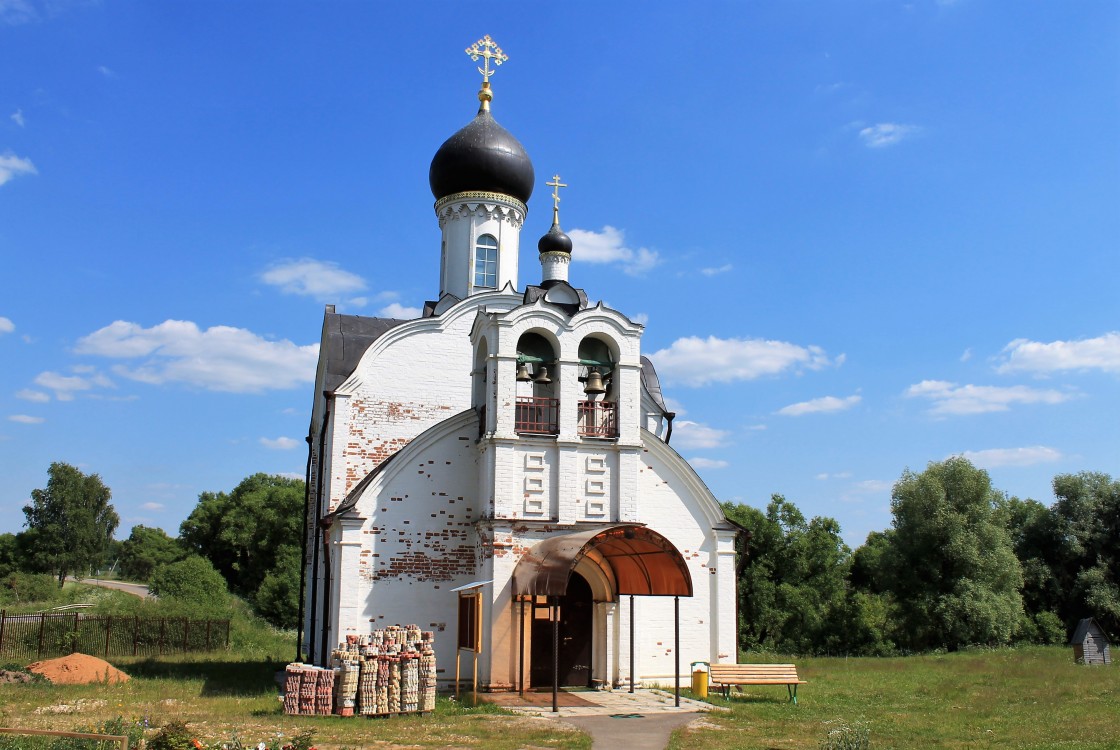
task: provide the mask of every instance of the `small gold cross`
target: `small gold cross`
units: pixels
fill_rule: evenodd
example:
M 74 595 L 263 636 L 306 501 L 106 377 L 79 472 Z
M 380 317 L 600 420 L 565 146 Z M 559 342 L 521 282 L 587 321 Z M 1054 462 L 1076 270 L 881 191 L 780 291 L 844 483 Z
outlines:
M 553 177 L 553 182 L 546 182 L 546 185 L 551 186 L 554 188 L 552 195 L 554 202 L 554 216 L 558 214 L 558 210 L 560 201 L 559 188 L 569 186 L 566 184 L 561 182 L 558 174 Z
M 490 77 L 496 72 L 490 68 L 490 61 L 493 60 L 495 66 L 499 66 L 510 59 L 493 40 L 489 35 L 486 35 L 464 51 L 476 62 L 480 57 L 484 59 L 484 66 L 477 69 L 483 76 L 484 84 L 488 83 Z

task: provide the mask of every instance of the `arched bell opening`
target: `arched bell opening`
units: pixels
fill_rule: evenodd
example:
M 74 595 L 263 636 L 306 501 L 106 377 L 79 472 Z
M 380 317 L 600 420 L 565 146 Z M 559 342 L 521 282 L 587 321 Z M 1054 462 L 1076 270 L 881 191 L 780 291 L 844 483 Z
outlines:
M 559 374 L 557 370 L 556 350 L 549 339 L 537 332 L 527 332 L 520 337 L 517 344 L 516 375 L 517 408 L 515 426 L 516 432 L 524 434 L 546 434 L 553 435 L 558 433 L 559 401 Z
M 618 437 L 618 392 L 616 372 L 617 348 L 614 342 L 594 334 L 583 339 L 578 347 L 579 367 L 579 377 L 584 393 L 578 405 L 578 434 L 584 437 L 612 439 Z

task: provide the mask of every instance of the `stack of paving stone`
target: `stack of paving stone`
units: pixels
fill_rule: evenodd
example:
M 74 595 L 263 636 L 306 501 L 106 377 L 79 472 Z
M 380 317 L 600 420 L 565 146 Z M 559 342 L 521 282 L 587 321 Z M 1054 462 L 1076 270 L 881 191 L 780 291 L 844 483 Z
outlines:
M 436 662 L 434 648 L 434 633 L 430 631 L 424 631 L 419 644 L 420 652 L 418 670 L 419 692 L 419 705 L 418 710 L 425 712 L 434 710 L 436 694 Z
M 331 711 L 331 703 L 335 674 L 333 669 L 325 669 L 300 663 L 287 664 L 285 675 L 285 692 L 283 704 L 285 713 L 297 715 L 329 715 Z
M 288 664 L 285 677 L 284 711 L 288 714 L 314 715 L 369 716 L 433 711 L 435 705 L 436 683 L 436 662 L 434 648 L 434 633 L 411 626 L 391 626 L 371 632 L 368 636 L 349 636 L 331 654 L 331 667 L 325 669 L 298 663 Z
M 334 713 L 341 716 L 354 716 L 359 685 L 360 653 L 356 638 L 348 637 L 346 644 L 342 644 L 332 652 L 331 663 L 336 675 L 334 695 Z

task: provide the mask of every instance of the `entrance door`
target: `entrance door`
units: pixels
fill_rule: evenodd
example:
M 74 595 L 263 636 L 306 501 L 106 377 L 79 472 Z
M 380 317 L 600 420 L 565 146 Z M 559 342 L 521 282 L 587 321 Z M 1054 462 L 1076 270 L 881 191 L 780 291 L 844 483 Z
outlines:
M 583 577 L 573 572 L 569 580 L 567 594 L 559 598 L 560 613 L 558 658 L 559 664 L 559 686 L 564 687 L 589 687 L 591 683 L 593 607 L 591 587 Z M 552 686 L 553 644 L 552 622 L 547 618 L 547 606 L 537 605 L 534 609 L 531 638 L 531 662 L 530 679 L 533 687 L 539 689 Z

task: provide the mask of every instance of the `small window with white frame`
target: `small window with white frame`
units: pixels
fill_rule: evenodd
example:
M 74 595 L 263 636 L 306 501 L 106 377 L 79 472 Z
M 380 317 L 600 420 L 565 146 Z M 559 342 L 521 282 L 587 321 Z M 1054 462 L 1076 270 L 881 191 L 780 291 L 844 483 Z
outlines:
M 494 236 L 487 234 L 479 236 L 475 247 L 474 270 L 474 280 L 473 287 L 478 288 L 497 288 L 497 278 L 498 242 Z

